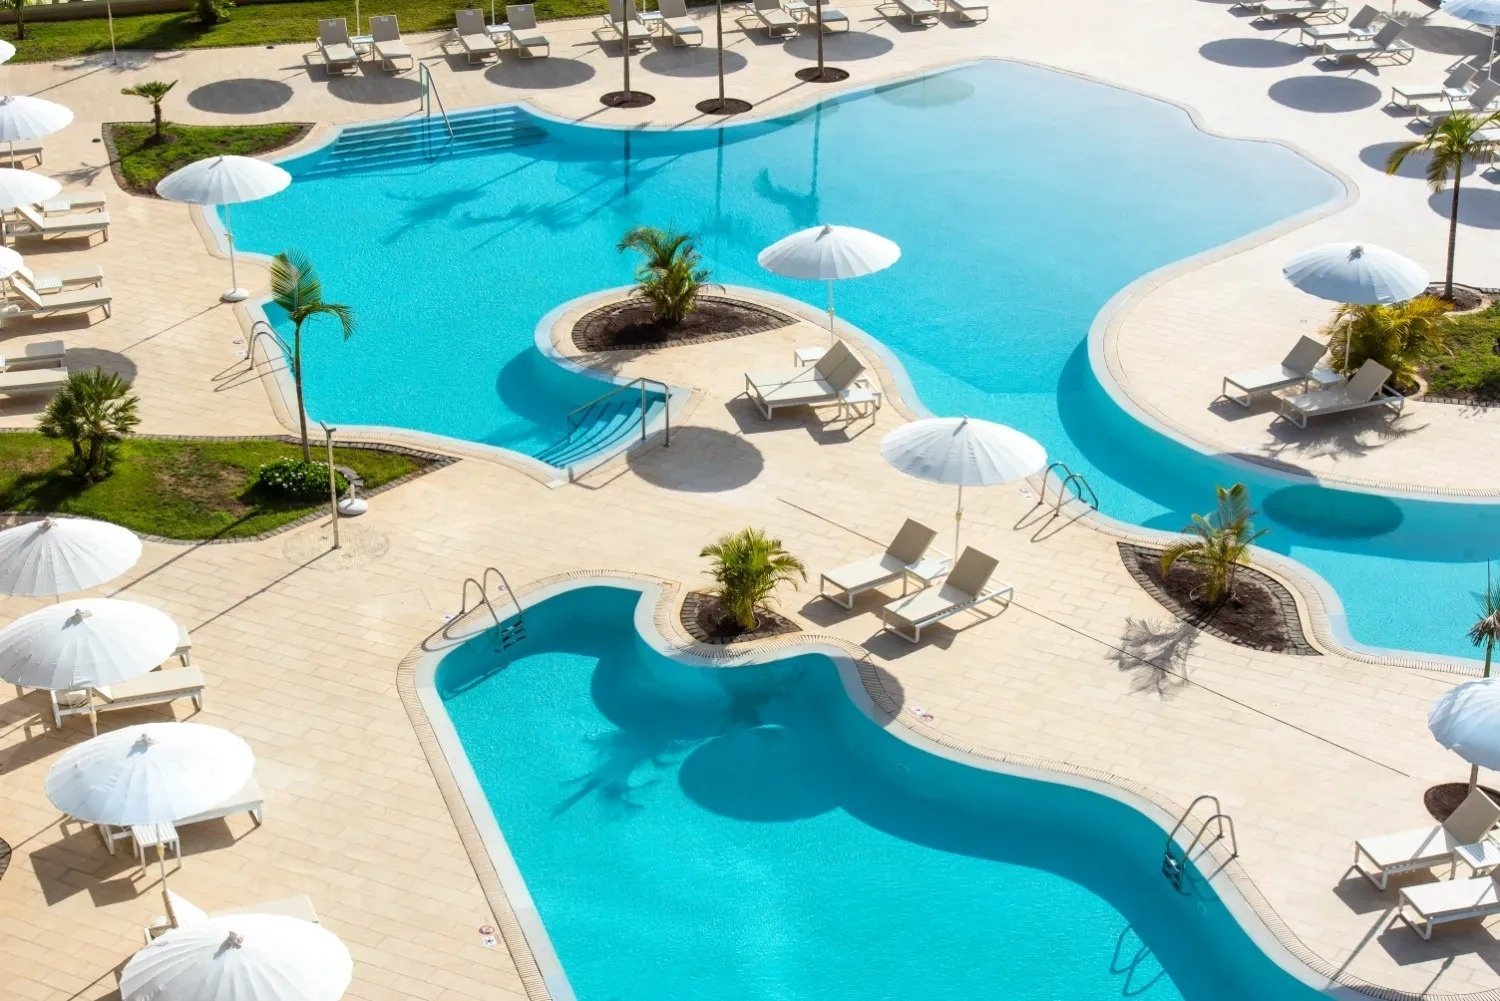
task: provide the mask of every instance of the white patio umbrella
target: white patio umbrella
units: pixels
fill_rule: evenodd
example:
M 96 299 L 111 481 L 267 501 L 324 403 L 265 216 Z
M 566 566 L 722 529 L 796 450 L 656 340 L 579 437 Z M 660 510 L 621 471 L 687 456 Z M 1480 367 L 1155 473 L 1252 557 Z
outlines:
M 1495 51 L 1495 35 L 1500 26 L 1500 0 L 1444 0 L 1439 7 L 1442 11 L 1460 20 L 1491 29 L 1490 51 L 1487 63 L 1487 74 L 1492 78 L 1492 69 L 1488 64 L 1493 62 Z
M 0 631 L 0 679 L 20 686 L 54 691 L 120 683 L 145 674 L 167 659 L 178 646 L 178 627 L 168 615 L 148 605 L 117 599 L 81 599 L 53 605 L 25 615 Z
M 56 197 L 61 190 L 61 184 L 52 178 L 25 170 L 10 168 L 0 168 L 0 211 L 12 209 L 24 205 L 34 205 Z M 4 229 L 0 228 L 0 247 L 5 244 Z
M 7 278 L 17 272 L 24 264 L 22 256 L 10 247 L 0 246 L 0 277 Z
M 830 339 L 834 336 L 834 281 L 868 275 L 890 267 L 899 259 L 901 251 L 896 243 L 875 233 L 853 227 L 826 224 L 796 232 L 768 246 L 757 255 L 758 263 L 768 271 L 788 278 L 826 281 Z
M 123 1001 L 338 1001 L 352 981 L 353 963 L 347 947 L 328 929 L 298 918 L 269 914 L 244 914 L 208 918 L 169 931 L 135 954 L 121 973 L 120 990 Z
M 1046 452 L 1041 444 L 1011 427 L 992 422 L 964 417 L 960 418 L 932 418 L 915 421 L 887 433 L 881 444 L 881 454 L 888 463 L 902 472 L 925 480 L 958 486 L 958 498 L 955 513 L 954 557 L 959 554 L 964 487 L 998 485 L 1026 477 L 1040 470 L 1046 464 Z
M 1430 283 L 1429 273 L 1417 263 L 1388 249 L 1369 243 L 1341 242 L 1315 247 L 1292 258 L 1283 267 L 1283 276 L 1300 290 L 1319 298 L 1339 303 L 1366 304 L 1389 304 L 1407 301 L 1425 292 Z
M 193 162 L 169 175 L 157 184 L 156 193 L 161 197 L 173 201 L 225 208 L 225 232 L 228 245 L 231 271 L 231 288 L 220 297 L 225 302 L 243 301 L 249 294 L 238 286 L 235 262 L 235 250 L 228 206 L 268 197 L 282 191 L 290 184 L 291 174 L 274 164 L 250 157 L 223 155 Z
M 129 530 L 109 523 L 90 519 L 49 517 L 0 531 L 0 593 L 27 596 L 55 596 L 95 586 L 112 579 L 132 567 L 141 555 L 141 541 Z
M 14 163 L 13 142 L 40 139 L 65 127 L 73 121 L 73 112 L 65 106 L 39 98 L 25 95 L 0 96 L 0 141 L 6 142 Z
M 1477 783 L 1479 768 L 1500 769 L 1500 679 L 1488 678 L 1461 683 L 1436 700 L 1429 714 L 1428 724 L 1433 737 L 1444 747 L 1453 751 L 1471 765 L 1469 784 L 1471 788 Z
M 4 40 L 0 40 L 0 64 L 7 62 L 15 56 L 16 50 L 13 44 Z

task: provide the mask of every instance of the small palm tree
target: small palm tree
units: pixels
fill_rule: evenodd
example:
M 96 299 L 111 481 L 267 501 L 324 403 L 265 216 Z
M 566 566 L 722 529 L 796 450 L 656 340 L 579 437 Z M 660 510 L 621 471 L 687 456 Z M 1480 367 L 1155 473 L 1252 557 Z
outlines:
M 1193 595 L 1194 599 L 1209 607 L 1216 607 L 1234 596 L 1235 580 L 1239 566 L 1247 564 L 1251 546 L 1266 530 L 1254 531 L 1251 522 L 1255 512 L 1251 509 L 1248 489 L 1241 483 L 1228 488 L 1216 486 L 1217 510 L 1211 516 L 1193 515 L 1191 524 L 1183 530 L 1189 537 L 1171 545 L 1162 553 L 1160 571 L 1164 578 L 1179 560 L 1199 569 L 1204 575 L 1204 582 Z
M 1481 132 L 1500 123 L 1500 113 L 1478 116 L 1465 112 L 1456 112 L 1435 125 L 1423 138 L 1402 144 L 1389 154 L 1386 165 L 1386 173 L 1395 174 L 1410 155 L 1419 152 L 1429 153 L 1430 157 L 1425 177 L 1434 193 L 1442 192 L 1451 178 L 1452 186 L 1444 297 L 1450 301 L 1453 297 L 1453 280 L 1462 175 L 1468 166 L 1489 164 L 1496 159 L 1497 143 L 1481 137 Z
M 163 139 L 163 129 L 164 123 L 161 105 L 167 94 L 174 88 L 177 81 L 166 82 L 160 81 L 147 81 L 122 89 L 121 93 L 126 96 L 136 96 L 148 100 L 152 107 L 154 129 L 152 143 L 160 143 Z
M 72 467 L 75 475 L 89 483 L 95 483 L 109 477 L 115 458 L 115 445 L 139 425 L 138 399 L 119 375 L 96 367 L 93 371 L 71 373 L 66 383 L 48 403 L 39 422 L 39 429 L 44 436 L 69 440 L 73 450 Z
M 1408 389 L 1415 385 L 1418 368 L 1447 349 L 1447 335 L 1451 323 L 1448 304 L 1432 296 L 1423 295 L 1403 303 L 1384 305 L 1342 304 L 1322 331 L 1330 340 L 1330 355 L 1342 360 L 1344 373 L 1355 371 L 1366 360 L 1374 360 L 1391 370 L 1398 387 Z
M 1471 628 L 1467 636 L 1475 646 L 1484 648 L 1484 661 L 1483 678 L 1491 677 L 1492 658 L 1496 645 L 1500 640 L 1500 581 L 1493 580 L 1487 581 L 1486 589 L 1480 596 L 1480 617 Z M 1472 765 L 1468 786 L 1471 793 L 1478 784 L 1478 765 Z
M 780 540 L 767 537 L 762 529 L 747 528 L 737 532 L 721 536 L 717 541 L 701 550 L 700 556 L 713 560 L 707 573 L 716 581 L 713 593 L 742 630 L 749 631 L 758 627 L 757 609 L 770 602 L 776 588 L 787 581 L 796 584 L 795 578 L 808 579 L 803 563 L 784 549 Z
M 287 315 L 293 324 L 293 355 L 291 367 L 295 387 L 303 460 L 311 461 L 303 388 L 302 333 L 304 325 L 314 317 L 322 315 L 332 316 L 339 322 L 344 339 L 350 338 L 356 330 L 351 306 L 324 302 L 320 281 L 310 260 L 299 251 L 289 250 L 276 255 L 270 266 L 271 298 Z
M 654 318 L 670 326 L 675 326 L 697 309 L 698 296 L 710 277 L 710 271 L 699 266 L 701 260 L 689 234 L 647 226 L 637 226 L 627 232 L 616 247 L 618 251 L 634 250 L 642 254 L 644 259 L 636 272 L 637 285 L 634 291 L 651 303 Z

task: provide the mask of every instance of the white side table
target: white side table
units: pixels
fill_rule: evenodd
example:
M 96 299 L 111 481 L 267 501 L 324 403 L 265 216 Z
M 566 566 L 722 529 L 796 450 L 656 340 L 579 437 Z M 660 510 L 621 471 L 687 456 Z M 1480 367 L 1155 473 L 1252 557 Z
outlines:
M 499 45 L 507 45 L 513 43 L 513 36 L 511 26 L 507 23 L 494 24 L 487 25 L 487 33 L 490 38 Z
M 811 11 L 810 5 L 802 0 L 784 0 L 782 7 L 790 16 L 799 21 L 806 21 Z
M 658 11 L 642 11 L 637 14 L 637 19 L 645 28 L 648 34 L 659 33 L 663 25 L 664 21 L 663 15 Z
M 362 56 L 368 53 L 373 47 L 373 36 L 369 35 L 351 35 L 348 40 L 358 56 Z
M 1486 875 L 1500 866 L 1500 845 L 1488 839 L 1476 843 L 1460 846 L 1454 850 L 1454 863 L 1449 875 L 1455 874 L 1458 862 L 1463 862 L 1469 866 L 1474 876 Z
M 181 859 L 181 851 L 178 833 L 172 823 L 163 823 L 131 826 L 131 834 L 136 846 L 143 872 L 148 869 L 147 848 L 159 848 L 165 850 L 170 850 L 180 865 Z
M 1307 374 L 1306 384 L 1310 384 L 1320 390 L 1332 389 L 1343 385 L 1346 381 L 1344 377 L 1331 369 L 1323 368 L 1316 368 Z
M 827 347 L 801 347 L 794 350 L 794 359 L 797 366 L 802 367 L 816 363 L 827 353 Z
M 855 417 L 873 417 L 880 407 L 882 400 L 882 392 L 871 386 L 857 384 L 839 392 L 841 418 L 852 421 Z
M 938 551 L 915 563 L 905 566 L 903 573 L 903 594 L 905 594 L 907 583 L 915 579 L 922 588 L 930 586 L 949 572 L 952 564 L 951 557 Z

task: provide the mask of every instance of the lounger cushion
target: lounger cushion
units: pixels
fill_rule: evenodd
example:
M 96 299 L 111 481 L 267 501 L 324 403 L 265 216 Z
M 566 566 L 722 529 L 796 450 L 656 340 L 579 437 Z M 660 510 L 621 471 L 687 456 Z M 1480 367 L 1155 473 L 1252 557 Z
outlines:
M 410 49 L 403 41 L 395 40 L 373 42 L 373 47 L 376 53 L 382 60 L 389 61 L 413 58 Z
M 1425 862 L 1446 862 L 1457 847 L 1468 842 L 1459 841 L 1455 836 L 1440 825 L 1358 840 L 1355 844 L 1381 869 L 1410 866 Z
M 184 696 L 202 690 L 205 686 L 203 676 L 197 668 L 183 667 L 160 671 L 154 671 L 122 683 L 108 686 L 100 686 L 93 690 L 108 702 L 118 702 L 157 696 L 164 697 L 176 693 Z
M 1344 387 L 1325 390 L 1316 390 L 1284 398 L 1286 402 L 1300 412 L 1310 414 L 1363 405 L 1371 399 L 1356 399 Z
M 467 53 L 482 53 L 499 52 L 496 46 L 487 33 L 482 35 L 460 35 L 460 40 Z
M 263 795 L 253 774 L 238 791 L 214 807 L 197 814 L 174 821 L 177 826 L 184 826 L 209 820 L 218 819 L 260 808 L 264 801 Z
M 335 43 L 320 43 L 319 47 L 326 62 L 334 64 L 351 64 L 357 62 L 357 56 L 352 46 L 342 42 Z
M 1500 911 L 1500 886 L 1493 877 L 1444 880 L 1405 888 L 1401 894 L 1418 912 L 1427 917 L 1440 917 L 1445 914 L 1463 913 L 1476 909 Z
M 902 597 L 886 605 L 883 609 L 889 616 L 913 625 L 930 617 L 952 611 L 975 600 L 975 595 L 945 584 L 939 587 L 925 589 L 915 594 Z
M 875 586 L 895 579 L 902 573 L 906 565 L 895 557 L 887 553 L 848 564 L 827 572 L 822 575 L 828 582 L 845 591 L 855 591 Z
M 779 9 L 765 9 L 757 8 L 756 13 L 762 22 L 769 27 L 780 28 L 795 28 L 796 22 L 790 15 Z
M 701 29 L 689 18 L 665 18 L 663 23 L 672 34 L 680 36 L 687 35 L 702 35 Z
M 107 212 L 94 211 L 57 215 L 38 216 L 22 211 L 22 216 L 30 227 L 39 231 L 50 232 L 93 230 L 107 228 L 111 219 Z
M 1226 378 L 1230 383 L 1245 390 L 1267 390 L 1281 388 L 1301 382 L 1306 379 L 1306 375 L 1282 364 L 1271 364 L 1255 369 L 1233 374 Z
M 533 48 L 550 46 L 546 36 L 536 31 L 529 31 L 519 32 L 513 28 L 512 35 L 515 44 L 523 48 Z
M 824 24 L 843 22 L 847 22 L 848 18 L 846 14 L 837 8 L 821 6 L 821 18 Z M 815 12 L 812 17 L 816 19 L 817 15 Z
M 930 0 L 894 0 L 901 9 L 909 14 L 919 16 L 937 13 L 937 5 Z
M 0 393 L 11 393 L 42 390 L 61 387 L 67 383 L 68 375 L 65 369 L 49 368 L 15 371 L 0 372 Z

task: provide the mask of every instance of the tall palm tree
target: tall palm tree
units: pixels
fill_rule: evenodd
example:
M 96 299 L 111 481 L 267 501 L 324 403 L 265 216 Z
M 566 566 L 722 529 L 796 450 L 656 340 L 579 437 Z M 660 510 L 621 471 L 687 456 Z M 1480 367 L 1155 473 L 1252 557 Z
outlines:
M 304 325 L 315 316 L 326 315 L 335 318 L 340 325 L 344 339 L 350 338 L 356 330 L 351 306 L 324 302 L 320 280 L 310 260 L 301 251 L 289 250 L 276 255 L 270 266 L 270 281 L 272 300 L 286 312 L 293 325 L 293 344 L 292 373 L 295 387 L 303 460 L 311 461 L 303 388 L 302 333 Z
M 1167 547 L 1161 557 L 1160 574 L 1165 577 L 1176 562 L 1181 561 L 1200 570 L 1205 579 L 1194 599 L 1209 607 L 1215 607 L 1234 596 L 1235 579 L 1239 567 L 1248 563 L 1250 547 L 1267 530 L 1254 531 L 1251 522 L 1255 512 L 1251 509 L 1248 489 L 1240 482 L 1229 488 L 1216 486 L 1217 509 L 1211 516 L 1193 515 L 1191 524 L 1183 530 L 1189 536 Z
M 708 573 L 715 581 L 714 593 L 742 630 L 753 630 L 758 624 L 756 610 L 769 602 L 774 591 L 782 583 L 791 582 L 795 585 L 795 578 L 807 579 L 806 569 L 800 560 L 786 551 L 779 539 L 768 538 L 762 529 L 748 528 L 721 537 L 701 550 L 700 556 L 713 560 Z
M 1467 112 L 1455 112 L 1433 127 L 1423 138 L 1402 144 L 1389 154 L 1386 164 L 1386 172 L 1393 175 L 1401 168 L 1407 158 L 1415 153 L 1424 152 L 1431 155 L 1425 173 L 1430 187 L 1436 193 L 1442 192 L 1451 178 L 1452 186 L 1444 297 L 1451 302 L 1453 295 L 1453 280 L 1462 175 L 1468 166 L 1489 164 L 1496 159 L 1497 143 L 1481 136 L 1481 132 L 1500 123 L 1500 113 L 1477 116 Z
M 177 81 L 166 82 L 160 81 L 146 81 L 121 90 L 122 95 L 140 97 L 149 101 L 152 107 L 154 129 L 153 142 L 162 142 L 164 121 L 161 105 L 167 94 L 174 88 Z
M 139 423 L 138 399 L 119 375 L 96 367 L 90 371 L 72 373 L 65 384 L 48 403 L 40 419 L 38 428 L 44 436 L 69 440 L 73 451 L 72 463 L 75 474 L 90 484 L 102 481 L 110 474 L 114 457 L 114 445 L 132 432 Z
M 1467 636 L 1475 646 L 1484 648 L 1484 661 L 1483 678 L 1491 677 L 1492 658 L 1496 645 L 1500 640 L 1500 582 L 1492 579 L 1487 581 L 1486 589 L 1480 596 L 1480 617 L 1471 628 Z M 1478 781 L 1478 765 L 1471 765 L 1469 792 L 1473 791 Z

